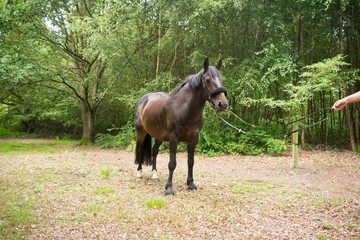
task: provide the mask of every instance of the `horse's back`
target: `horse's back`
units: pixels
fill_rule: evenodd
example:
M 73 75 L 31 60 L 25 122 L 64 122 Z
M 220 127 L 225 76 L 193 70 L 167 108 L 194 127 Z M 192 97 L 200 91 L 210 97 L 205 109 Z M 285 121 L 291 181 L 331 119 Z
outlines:
M 150 93 L 145 95 L 139 100 L 136 115 L 136 119 L 135 124 L 137 128 L 142 128 L 148 133 L 155 138 L 161 140 L 167 140 L 168 136 L 168 133 L 166 117 L 166 108 L 169 98 L 169 94 L 162 92 L 155 93 Z

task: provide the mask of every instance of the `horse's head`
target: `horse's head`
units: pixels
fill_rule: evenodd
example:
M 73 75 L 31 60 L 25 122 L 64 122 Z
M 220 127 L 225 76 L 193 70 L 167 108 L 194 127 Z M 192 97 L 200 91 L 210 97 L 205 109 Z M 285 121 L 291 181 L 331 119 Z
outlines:
M 207 95 L 208 99 L 211 103 L 216 111 L 221 112 L 219 111 L 224 111 L 228 107 L 227 92 L 222 86 L 224 80 L 222 75 L 220 71 L 222 63 L 222 62 L 221 58 L 218 63 L 215 67 L 209 66 L 209 62 L 207 57 L 204 62 L 204 72 L 203 72 L 201 81 Z

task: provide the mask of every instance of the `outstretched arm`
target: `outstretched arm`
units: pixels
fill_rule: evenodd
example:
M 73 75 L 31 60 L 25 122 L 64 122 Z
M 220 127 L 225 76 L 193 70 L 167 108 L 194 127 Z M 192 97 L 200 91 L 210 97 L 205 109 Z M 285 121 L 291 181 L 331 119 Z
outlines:
M 336 110 L 339 110 L 345 107 L 350 103 L 352 103 L 359 102 L 360 100 L 360 91 L 345 97 L 335 102 L 332 108 Z

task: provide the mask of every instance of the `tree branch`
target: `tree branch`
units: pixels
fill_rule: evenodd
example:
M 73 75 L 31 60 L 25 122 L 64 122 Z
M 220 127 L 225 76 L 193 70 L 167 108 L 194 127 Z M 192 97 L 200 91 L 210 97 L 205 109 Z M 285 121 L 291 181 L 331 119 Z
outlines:
M 55 82 L 64 84 L 65 85 L 74 93 L 76 97 L 83 101 L 86 101 L 86 99 L 85 99 L 78 93 L 76 89 L 65 80 L 65 78 L 58 74 L 58 78 L 59 77 L 63 80 L 61 81 L 56 81 L 54 80 Z
M 91 18 L 93 17 L 89 8 L 88 7 L 86 0 L 83 0 L 84 5 L 85 9 L 85 10 L 89 15 Z

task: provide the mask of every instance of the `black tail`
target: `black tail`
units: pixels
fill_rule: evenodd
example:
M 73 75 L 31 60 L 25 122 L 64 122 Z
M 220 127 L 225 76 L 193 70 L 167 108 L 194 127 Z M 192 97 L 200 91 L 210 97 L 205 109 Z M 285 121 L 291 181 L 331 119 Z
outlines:
M 144 141 L 142 144 L 138 143 L 136 145 L 136 153 L 135 164 L 139 164 L 152 165 L 151 154 L 152 154 L 151 141 L 151 137 L 148 133 L 145 137 Z

